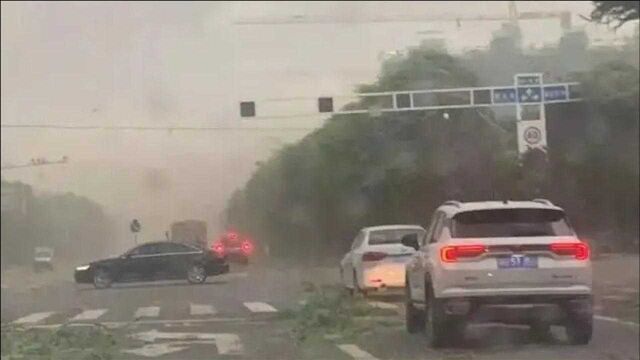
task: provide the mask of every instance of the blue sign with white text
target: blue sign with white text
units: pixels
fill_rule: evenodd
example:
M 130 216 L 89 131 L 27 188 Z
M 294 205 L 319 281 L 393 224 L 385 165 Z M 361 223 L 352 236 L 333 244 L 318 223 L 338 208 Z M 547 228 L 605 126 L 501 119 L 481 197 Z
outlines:
M 557 86 L 548 86 L 544 87 L 544 101 L 548 101 L 567 100 L 568 97 L 566 89 L 563 85 L 559 86 L 555 85 Z
M 493 103 L 498 103 L 502 104 L 507 103 L 514 103 L 517 101 L 516 92 L 515 88 L 510 87 L 508 88 L 499 88 L 493 90 Z
M 541 92 L 542 92 L 540 87 L 518 87 L 517 91 L 518 95 L 518 103 L 538 103 L 542 101 L 542 96 Z

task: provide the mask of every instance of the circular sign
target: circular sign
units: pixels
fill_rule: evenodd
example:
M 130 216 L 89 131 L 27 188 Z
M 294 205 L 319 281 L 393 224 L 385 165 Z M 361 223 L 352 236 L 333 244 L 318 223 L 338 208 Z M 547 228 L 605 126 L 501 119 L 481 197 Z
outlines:
M 526 142 L 531 145 L 535 145 L 541 142 L 542 136 L 541 130 L 536 127 L 532 126 L 531 126 L 529 127 L 528 127 L 524 130 L 523 137 Z

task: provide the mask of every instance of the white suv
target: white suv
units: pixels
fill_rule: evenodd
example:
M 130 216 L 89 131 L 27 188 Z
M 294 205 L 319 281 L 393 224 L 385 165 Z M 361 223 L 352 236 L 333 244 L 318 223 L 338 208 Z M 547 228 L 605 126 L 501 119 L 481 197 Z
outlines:
M 567 220 L 563 210 L 543 198 L 530 201 L 446 202 L 436 210 L 426 235 L 421 238 L 411 235 L 403 236 L 402 243 L 417 250 L 406 267 L 406 328 L 411 333 L 425 331 L 432 347 L 450 345 L 464 337 L 465 325 L 469 322 L 500 322 L 512 324 L 528 324 L 535 335 L 547 335 L 551 325 L 564 325 L 570 344 L 585 344 L 590 341 L 592 332 L 592 274 L 589 245 L 579 240 Z

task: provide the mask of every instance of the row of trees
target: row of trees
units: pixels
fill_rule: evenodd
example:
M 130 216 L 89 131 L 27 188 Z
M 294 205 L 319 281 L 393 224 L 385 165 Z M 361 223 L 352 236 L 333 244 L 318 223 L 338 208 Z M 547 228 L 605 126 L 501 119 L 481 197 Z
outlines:
M 28 264 L 33 260 L 34 252 L 34 247 L 43 246 L 55 248 L 55 257 L 69 259 L 82 259 L 99 254 L 107 248 L 112 236 L 113 226 L 112 221 L 104 212 L 100 205 L 86 198 L 69 193 L 34 196 L 30 186 L 18 183 L 7 183 L 3 181 L 3 187 L 8 186 L 15 188 L 19 186 L 27 190 L 22 192 L 26 206 L 20 212 L 13 209 L 3 211 L 1 219 L 1 254 L 3 266 L 15 264 Z
M 324 126 L 297 143 L 286 147 L 259 168 L 243 189 L 234 194 L 228 204 L 227 219 L 229 224 L 269 244 L 273 255 L 312 258 L 339 254 L 349 246 L 352 237 L 360 227 L 388 223 L 418 223 L 426 226 L 431 212 L 445 200 L 527 199 L 543 196 L 566 208 L 579 232 L 614 247 L 632 248 L 638 237 L 638 59 L 636 35 L 624 49 L 582 49 L 589 60 L 576 68 L 572 64 L 575 60 L 563 46 L 576 50 L 574 42 L 580 38 L 570 34 L 555 48 L 527 54 L 515 47 L 493 47 L 485 52 L 456 57 L 427 47 L 419 47 L 384 63 L 377 82 L 358 88 L 363 92 L 415 89 L 465 87 L 508 84 L 515 72 L 546 72 L 549 77 L 582 81 L 586 99 L 583 103 L 547 106 L 549 154 L 546 162 L 533 152 L 520 159 L 517 153 L 514 115 L 476 109 L 450 110 L 446 119 L 440 111 L 423 112 L 386 113 L 376 117 L 365 115 L 334 116 Z M 544 64 L 560 64 L 550 71 Z

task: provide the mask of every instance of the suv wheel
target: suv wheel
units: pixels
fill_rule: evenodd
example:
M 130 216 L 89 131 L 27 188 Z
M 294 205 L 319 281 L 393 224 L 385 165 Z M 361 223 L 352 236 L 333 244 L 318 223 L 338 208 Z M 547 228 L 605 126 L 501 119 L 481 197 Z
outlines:
M 112 283 L 112 279 L 111 275 L 106 269 L 102 268 L 99 268 L 95 270 L 93 279 L 94 285 L 96 288 L 101 289 L 108 288 L 110 287 Z
M 425 327 L 425 315 L 424 311 L 415 308 L 411 300 L 410 293 L 409 284 L 406 280 L 405 293 L 405 322 L 407 331 L 412 334 L 424 331 Z
M 592 316 L 583 315 L 581 316 L 577 316 L 573 315 L 575 316 L 570 316 L 565 327 L 567 337 L 570 344 L 575 345 L 585 345 L 589 343 L 591 339 L 593 330 L 593 320 Z
M 193 264 L 189 269 L 187 275 L 187 279 L 190 283 L 195 284 L 199 284 L 203 283 L 206 279 L 206 275 L 205 270 L 203 266 L 198 264 Z
M 463 319 L 458 319 L 447 315 L 445 311 L 444 301 L 434 297 L 432 289 L 428 287 L 428 292 L 425 316 L 425 331 L 428 342 L 433 348 L 439 348 L 454 345 L 457 341 L 461 341 L 464 337 L 464 333 L 466 325 Z

